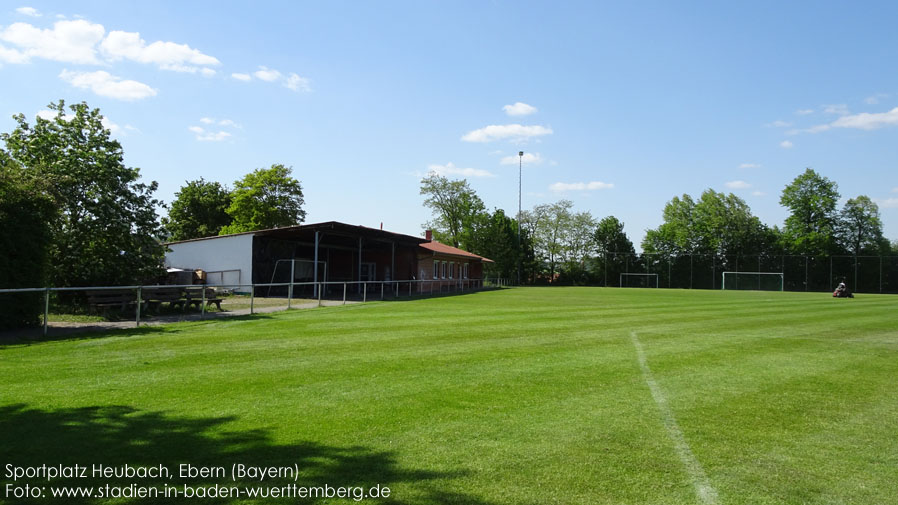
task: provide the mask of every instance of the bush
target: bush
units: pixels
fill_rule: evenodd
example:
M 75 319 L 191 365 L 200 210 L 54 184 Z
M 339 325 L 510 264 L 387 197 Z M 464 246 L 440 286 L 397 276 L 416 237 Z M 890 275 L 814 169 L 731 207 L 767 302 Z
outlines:
M 28 179 L 4 157 L 4 153 L 0 150 L 0 288 L 20 288 L 43 287 L 47 279 L 50 236 L 49 223 L 54 208 L 49 199 L 36 182 Z M 43 293 L 23 293 L 0 294 L 0 329 L 18 328 L 38 325 L 43 308 Z

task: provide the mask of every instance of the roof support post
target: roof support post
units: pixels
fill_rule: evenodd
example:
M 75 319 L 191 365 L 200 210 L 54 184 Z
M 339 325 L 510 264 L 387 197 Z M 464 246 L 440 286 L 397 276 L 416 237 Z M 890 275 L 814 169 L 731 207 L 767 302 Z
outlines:
M 313 297 L 317 297 L 319 288 L 318 281 L 318 266 L 319 244 L 319 231 L 315 231 L 314 240 L 314 251 L 313 274 L 313 278 L 314 282 L 313 287 Z

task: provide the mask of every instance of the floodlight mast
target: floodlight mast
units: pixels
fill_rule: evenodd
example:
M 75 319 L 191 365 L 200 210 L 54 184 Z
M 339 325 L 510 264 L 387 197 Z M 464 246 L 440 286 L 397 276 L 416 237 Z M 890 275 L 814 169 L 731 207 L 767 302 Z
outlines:
M 523 151 L 519 151 L 519 207 L 517 219 L 517 240 L 518 258 L 517 281 L 517 285 L 520 286 L 521 284 L 522 256 L 521 245 L 521 233 L 522 201 L 522 161 L 524 153 Z

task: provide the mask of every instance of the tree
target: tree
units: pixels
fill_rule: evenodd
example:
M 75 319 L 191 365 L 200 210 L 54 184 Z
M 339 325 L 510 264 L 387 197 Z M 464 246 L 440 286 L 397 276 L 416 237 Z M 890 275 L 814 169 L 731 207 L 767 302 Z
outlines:
M 202 177 L 198 180 L 189 181 L 175 195 L 175 200 L 171 203 L 168 215 L 162 222 L 171 240 L 185 240 L 218 235 L 221 229 L 231 223 L 231 216 L 226 212 L 232 202 L 230 192 L 218 182 L 206 181 Z
M 568 200 L 561 200 L 553 204 L 544 204 L 536 206 L 533 210 L 524 215 L 522 219 L 531 230 L 531 235 L 534 241 L 535 256 L 546 264 L 550 280 L 554 280 L 558 264 L 564 259 L 565 235 L 569 231 L 572 218 L 571 210 L 574 204 Z
M 32 127 L 22 114 L 14 116 L 17 126 L 13 132 L 1 135 L 11 158 L 22 167 L 29 178 L 44 180 L 47 194 L 58 211 L 50 221 L 50 282 L 57 286 L 132 284 L 156 277 L 162 271 L 163 246 L 157 241 L 161 231 L 155 209 L 161 202 L 152 197 L 157 188 L 156 182 L 141 183 L 139 169 L 125 166 L 122 148 L 104 127 L 99 109 L 90 109 L 85 102 L 68 107 L 72 114 L 65 114 L 64 101 L 48 105 L 55 116 L 50 119 L 38 118 Z
M 48 280 L 50 233 L 50 222 L 55 218 L 55 209 L 40 180 L 31 178 L 0 148 L 0 285 L 4 288 L 31 288 L 45 286 Z M 38 316 L 42 311 L 43 293 L 15 293 L 0 295 L 0 329 L 17 328 L 36 325 L 39 321 Z
M 883 245 L 882 224 L 877 204 L 864 194 L 855 198 L 847 201 L 840 212 L 837 229 L 837 236 L 842 246 L 853 255 L 857 255 L 865 253 L 872 254 L 878 254 L 882 252 L 888 252 L 888 247 L 883 251 Z
M 837 221 L 836 206 L 840 196 L 837 184 L 807 167 L 805 171 L 784 188 L 780 201 L 781 204 L 790 210 L 790 214 L 785 221 L 783 236 L 785 247 L 797 253 L 812 255 L 832 254 L 836 249 L 835 232 Z
M 305 218 L 306 213 L 303 209 L 304 200 L 301 183 L 291 176 L 293 169 L 280 164 L 274 164 L 268 169 L 260 168 L 246 175 L 240 180 L 235 182 L 231 197 L 231 203 L 226 212 L 231 218 L 231 224 L 222 227 L 219 233 L 221 235 L 279 227 L 300 225 Z
M 689 254 L 697 252 L 698 246 L 694 234 L 693 214 L 696 204 L 690 195 L 684 194 L 681 198 L 676 196 L 666 204 L 663 213 L 663 222 L 656 230 L 647 230 L 646 235 L 642 243 L 643 250 L 648 253 L 661 253 L 669 255 Z
M 760 254 L 773 250 L 777 239 L 777 233 L 766 226 L 751 211 L 745 201 L 733 194 L 724 194 L 709 189 L 704 191 L 697 201 L 685 193 L 681 198 L 675 197 L 664 207 L 664 223 L 655 230 L 648 230 L 642 247 L 646 253 L 659 253 L 672 255 L 689 254 L 713 255 L 718 258 L 735 255 Z
M 617 252 L 635 254 L 635 249 L 633 244 L 624 231 L 624 223 L 620 221 L 614 216 L 608 216 L 599 221 L 593 233 L 593 239 L 599 250 L 603 252 Z
M 433 212 L 433 219 L 424 226 L 433 230 L 435 239 L 448 245 L 470 251 L 474 247 L 477 224 L 483 220 L 486 215 L 485 207 L 482 201 L 464 179 L 460 180 L 452 180 L 434 173 L 430 173 L 421 181 L 420 194 L 427 196 L 423 204 Z
M 527 253 L 532 251 L 529 233 L 523 229 L 521 235 L 521 248 L 518 247 L 518 224 L 514 219 L 506 215 L 502 209 L 497 209 L 491 214 L 486 214 L 477 231 L 475 241 L 474 253 L 491 259 L 496 263 L 484 265 L 489 269 L 491 275 L 508 279 L 516 279 L 519 260 L 522 266 L 522 281 L 531 277 L 533 270 L 532 255 Z

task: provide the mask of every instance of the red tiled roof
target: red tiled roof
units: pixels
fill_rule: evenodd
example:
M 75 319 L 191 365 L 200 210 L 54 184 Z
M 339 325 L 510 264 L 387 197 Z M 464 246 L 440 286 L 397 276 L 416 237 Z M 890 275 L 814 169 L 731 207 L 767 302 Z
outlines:
M 493 261 L 487 258 L 435 241 L 420 243 L 419 246 L 435 253 L 457 256 L 480 260 L 484 262 L 493 263 Z

